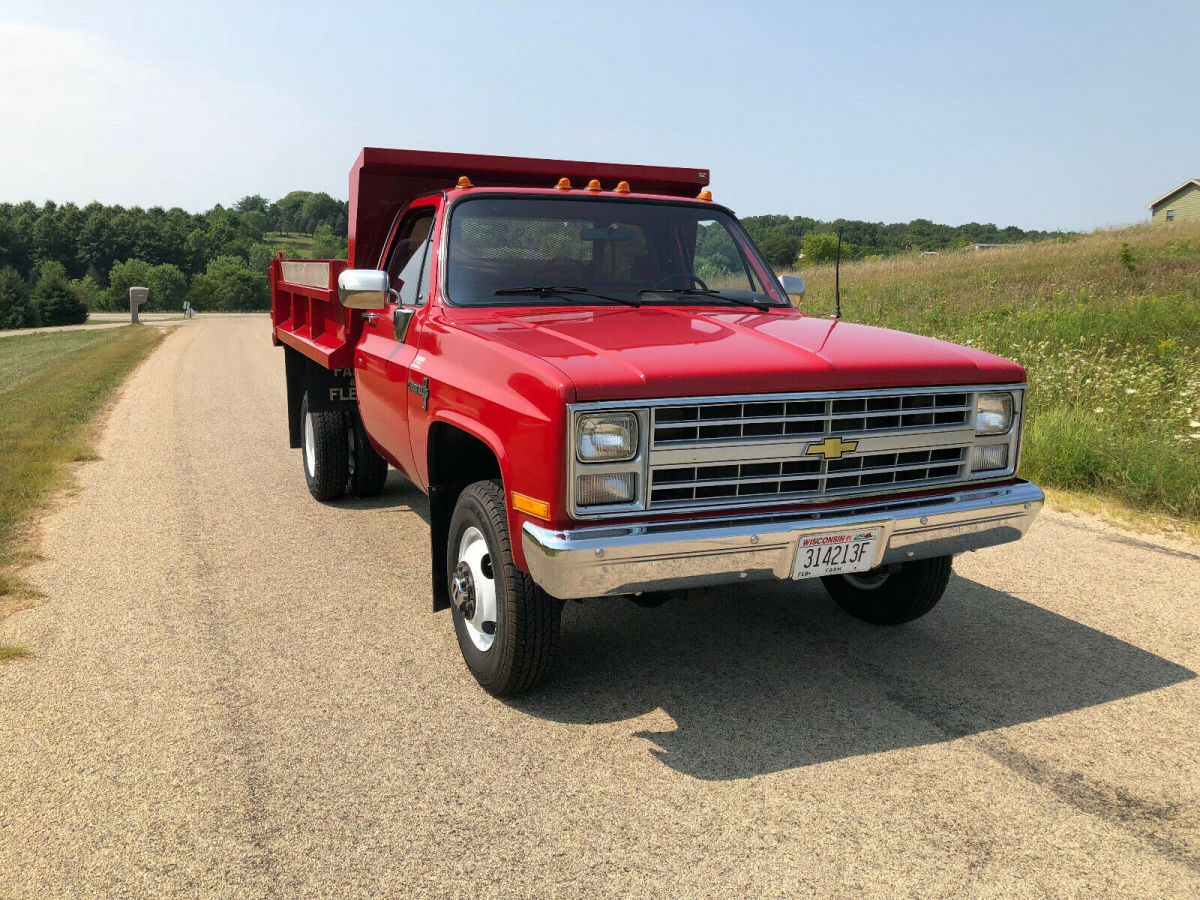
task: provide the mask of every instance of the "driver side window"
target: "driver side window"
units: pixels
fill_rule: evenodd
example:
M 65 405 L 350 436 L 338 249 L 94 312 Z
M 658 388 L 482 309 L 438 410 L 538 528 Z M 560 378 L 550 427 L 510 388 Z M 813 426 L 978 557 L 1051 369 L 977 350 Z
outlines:
M 404 305 L 419 305 L 424 302 L 424 291 L 420 291 L 423 269 L 426 264 L 433 222 L 433 208 L 419 211 L 401 227 L 400 236 L 394 243 L 390 252 L 386 268 L 390 286 L 399 296 L 399 302 Z

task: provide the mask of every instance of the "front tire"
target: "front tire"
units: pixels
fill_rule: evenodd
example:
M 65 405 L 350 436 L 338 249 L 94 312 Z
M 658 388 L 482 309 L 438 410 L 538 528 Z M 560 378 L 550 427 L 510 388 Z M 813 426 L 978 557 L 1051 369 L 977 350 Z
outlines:
M 559 639 L 562 602 L 546 594 L 513 563 L 504 494 L 501 484 L 495 481 L 478 481 L 466 487 L 459 496 L 450 524 L 446 563 L 454 627 L 462 655 L 471 673 L 483 688 L 495 696 L 517 695 L 535 687 L 549 671 Z
M 905 563 L 892 570 L 886 567 L 855 575 L 826 576 L 821 579 L 828 592 L 843 610 L 860 619 L 876 625 L 897 625 L 912 621 L 926 614 L 939 602 L 947 586 L 951 572 L 952 556 L 945 556 Z
M 313 497 L 321 502 L 340 499 L 345 493 L 349 476 L 349 448 L 346 419 L 343 413 L 335 411 L 314 412 L 309 409 L 309 399 L 306 391 L 301 404 L 302 442 L 302 456 L 307 486 Z

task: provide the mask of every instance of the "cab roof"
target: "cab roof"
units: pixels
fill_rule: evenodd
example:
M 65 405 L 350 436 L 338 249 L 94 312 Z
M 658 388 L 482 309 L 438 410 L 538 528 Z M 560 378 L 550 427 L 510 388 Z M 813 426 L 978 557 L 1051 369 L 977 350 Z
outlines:
M 619 181 L 627 181 L 637 196 L 695 197 L 709 182 L 709 170 L 700 168 L 665 167 L 377 148 L 363 148 L 351 170 L 349 189 L 349 265 L 356 268 L 374 266 L 396 213 L 414 197 L 440 190 L 453 191 L 460 176 L 467 176 L 475 188 L 546 188 L 550 194 L 559 178 L 568 178 L 577 189 L 570 194 L 588 194 L 582 188 L 592 179 L 599 179 L 608 197 Z

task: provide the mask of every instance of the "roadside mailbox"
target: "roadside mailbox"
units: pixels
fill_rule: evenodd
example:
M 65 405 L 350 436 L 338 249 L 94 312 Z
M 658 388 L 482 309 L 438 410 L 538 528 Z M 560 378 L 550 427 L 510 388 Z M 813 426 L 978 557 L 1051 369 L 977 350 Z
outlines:
M 145 287 L 136 287 L 129 287 L 129 297 L 131 317 L 131 321 L 134 325 L 139 323 L 139 308 L 148 298 L 149 289 Z

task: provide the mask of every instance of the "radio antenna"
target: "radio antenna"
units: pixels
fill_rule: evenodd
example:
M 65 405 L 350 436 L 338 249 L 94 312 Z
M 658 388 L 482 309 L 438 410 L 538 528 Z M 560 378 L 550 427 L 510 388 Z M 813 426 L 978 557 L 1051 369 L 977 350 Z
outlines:
M 834 319 L 841 319 L 840 288 L 840 260 L 842 241 L 842 236 L 843 226 L 840 225 L 838 229 L 838 237 L 836 250 L 835 267 L 835 310 Z

